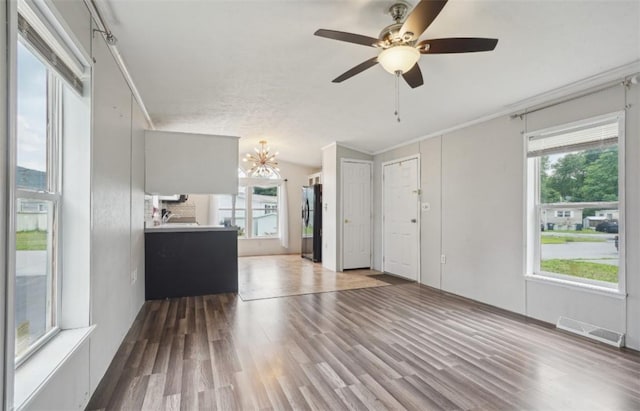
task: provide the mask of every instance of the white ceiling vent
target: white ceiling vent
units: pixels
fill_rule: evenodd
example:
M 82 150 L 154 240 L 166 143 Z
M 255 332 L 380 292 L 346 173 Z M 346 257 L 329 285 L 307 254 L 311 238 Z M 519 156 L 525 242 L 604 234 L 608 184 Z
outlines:
M 600 342 L 620 348 L 624 346 L 624 334 L 619 333 L 596 326 L 565 317 L 559 317 L 556 327 L 582 336 L 596 340 Z

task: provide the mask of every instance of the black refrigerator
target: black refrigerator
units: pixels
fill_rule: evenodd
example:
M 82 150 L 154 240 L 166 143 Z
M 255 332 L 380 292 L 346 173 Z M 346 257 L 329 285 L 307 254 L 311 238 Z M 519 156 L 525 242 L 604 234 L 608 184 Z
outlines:
M 316 185 L 302 187 L 302 252 L 302 257 L 309 259 L 315 262 L 321 262 L 322 238 L 322 184 L 314 184 Z

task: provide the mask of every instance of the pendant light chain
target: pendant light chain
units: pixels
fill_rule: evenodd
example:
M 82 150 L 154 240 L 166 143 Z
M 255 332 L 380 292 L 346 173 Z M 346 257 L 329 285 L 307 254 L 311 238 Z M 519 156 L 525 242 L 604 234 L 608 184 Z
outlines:
M 400 115 L 400 105 L 399 88 L 401 71 L 399 70 L 395 72 L 395 95 L 395 110 L 394 114 L 397 118 L 397 122 L 401 122 Z

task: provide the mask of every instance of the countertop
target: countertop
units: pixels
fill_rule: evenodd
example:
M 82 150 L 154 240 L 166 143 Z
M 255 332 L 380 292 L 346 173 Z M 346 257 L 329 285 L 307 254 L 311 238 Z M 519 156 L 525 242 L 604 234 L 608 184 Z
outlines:
M 220 225 L 198 225 L 191 223 L 168 223 L 157 226 L 147 227 L 145 229 L 145 233 L 155 233 L 178 232 L 192 232 L 215 231 L 237 231 L 237 227 L 227 227 Z

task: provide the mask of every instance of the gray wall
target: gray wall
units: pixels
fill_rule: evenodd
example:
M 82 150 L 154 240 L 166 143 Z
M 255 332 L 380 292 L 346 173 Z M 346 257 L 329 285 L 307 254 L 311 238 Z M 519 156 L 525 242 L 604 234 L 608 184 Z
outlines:
M 136 115 L 137 124 L 133 124 L 133 96 L 101 36 L 96 36 L 92 43 L 92 56 L 95 60 L 94 67 L 93 115 L 94 125 L 93 129 L 92 186 L 92 244 L 91 303 L 92 323 L 98 326 L 91 338 L 91 391 L 97 386 L 144 301 L 144 296 L 139 286 L 144 280 L 144 276 L 140 274 L 136 283 L 131 284 L 131 268 L 139 266 L 144 257 L 140 239 L 144 229 L 143 208 L 144 184 L 140 164 L 144 165 L 144 151 L 140 144 L 141 131 L 145 126 L 140 115 Z M 132 203 L 136 204 L 139 211 L 132 216 Z M 136 247 L 132 248 L 132 239 L 136 240 Z M 133 136 L 137 137 L 134 145 L 131 140 Z
M 337 166 L 337 146 L 333 144 L 323 149 L 322 158 L 323 181 L 322 204 L 322 264 L 326 269 L 337 271 L 337 251 L 336 247 L 337 241 L 337 229 L 336 225 L 337 213 Z
M 636 86 L 627 92 L 627 104 L 631 104 L 631 109 L 627 111 L 626 122 L 627 135 L 625 145 L 626 143 L 626 224 L 625 228 L 626 242 L 626 284 L 628 293 L 626 310 L 627 328 L 627 345 L 636 349 L 640 349 L 640 255 L 638 251 L 640 247 L 640 164 L 638 160 L 640 156 L 640 87 Z
M 84 50 L 96 60 L 93 66 L 91 158 L 91 223 L 90 323 L 97 326 L 87 345 L 75 352 L 53 376 L 30 403 L 30 409 L 54 408 L 67 409 L 83 408 L 105 372 L 144 301 L 144 130 L 147 126 L 144 116 L 101 35 L 92 36 L 90 16 L 83 2 L 55 1 L 59 13 L 81 45 L 91 48 Z M 137 280 L 133 283 L 131 273 L 137 270 Z M 89 393 L 82 388 L 89 382 Z
M 7 31 L 6 13 L 7 3 L 5 0 L 0 0 L 0 67 L 6 68 L 0 72 L 0 114 L 0 154 L 0 233 L 4 233 L 0 236 L 0 261 L 2 261 L 0 280 L 0 296 L 2 300 L 0 304 L 0 317 L 1 321 L 0 328 L 0 362 L 0 401 L 0 407 L 5 404 L 4 393 L 4 380 L 6 371 L 4 353 L 5 329 L 7 325 L 5 310 L 6 294 L 5 282 L 8 277 L 6 262 L 6 252 L 7 218 L 6 206 L 9 201 L 7 189 L 7 155 L 8 131 L 6 118 L 7 108 L 9 100 L 6 86 L 8 82 L 8 74 L 6 69 L 8 67 L 7 52 L 7 41 L 6 37 Z
M 525 280 L 524 167 L 523 138 L 521 133 L 525 132 L 525 121 L 506 116 L 398 148 L 376 155 L 374 169 L 374 194 L 375 232 L 374 256 L 375 268 L 381 268 L 381 239 L 381 166 L 383 162 L 416 154 L 420 155 L 422 201 L 431 203 L 431 210 L 421 212 L 421 283 L 554 324 L 559 316 L 567 316 L 627 334 L 627 346 L 640 349 L 640 258 L 637 252 L 640 242 L 640 171 L 637 160 L 640 155 L 639 129 L 640 115 L 639 91 L 637 85 L 627 92 L 620 86 L 528 115 L 526 126 L 529 131 L 622 110 L 627 102 L 632 104 L 626 115 L 626 276 L 627 298 L 597 294 L 583 290 Z M 446 264 L 439 263 L 441 253 L 447 256 Z

